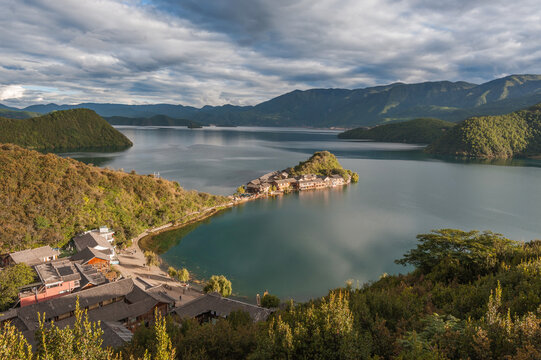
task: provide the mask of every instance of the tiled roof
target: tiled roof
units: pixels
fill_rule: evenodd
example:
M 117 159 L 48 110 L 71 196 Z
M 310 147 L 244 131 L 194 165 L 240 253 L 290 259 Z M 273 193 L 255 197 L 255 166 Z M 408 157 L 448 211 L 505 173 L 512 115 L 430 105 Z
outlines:
M 39 277 L 43 284 L 51 284 L 59 282 L 71 281 L 76 280 L 80 280 L 81 276 L 71 261 L 67 260 L 60 260 L 58 261 L 50 262 L 37 265 L 34 267 Z
M 39 264 L 43 262 L 43 259 L 59 255 L 59 251 L 53 250 L 49 245 L 33 249 L 29 249 L 17 252 L 11 253 L 10 252 L 10 256 L 15 263 L 25 263 L 31 266 Z
M 93 231 L 92 231 L 79 235 L 73 238 L 74 243 L 77 251 L 81 251 L 86 248 L 89 247 L 93 248 L 98 246 L 106 248 L 111 248 L 111 245 L 104 237 Z
M 82 260 L 84 264 L 85 263 L 86 263 L 94 258 L 102 259 L 103 260 L 108 261 L 110 260 L 108 255 L 103 251 L 98 250 L 91 247 L 87 247 L 77 253 L 69 258 L 73 261 L 77 261 Z
M 191 301 L 188 303 L 173 310 L 171 310 L 182 318 L 187 317 L 191 318 L 210 312 L 221 317 L 227 317 L 232 311 L 241 310 L 246 312 L 249 314 L 253 321 L 261 321 L 266 320 L 268 316 L 272 313 L 272 310 L 264 308 L 251 304 L 232 299 L 226 298 L 217 293 L 210 293 Z

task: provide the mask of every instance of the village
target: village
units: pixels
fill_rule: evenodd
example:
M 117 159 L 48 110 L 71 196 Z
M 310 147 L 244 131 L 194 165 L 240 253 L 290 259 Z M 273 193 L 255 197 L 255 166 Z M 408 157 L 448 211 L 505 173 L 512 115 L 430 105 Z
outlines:
M 351 182 L 351 176 L 348 175 L 346 179 L 341 175 L 337 174 L 328 176 L 324 176 L 313 174 L 307 174 L 295 176 L 291 175 L 291 171 L 286 170 L 276 171 L 264 175 L 247 183 L 244 187 L 246 193 L 254 195 L 278 195 L 293 191 L 302 191 L 329 188 L 347 185 Z
M 39 315 L 44 314 L 46 324 L 54 321 L 59 328 L 73 325 L 75 318 L 75 307 L 78 300 L 81 309 L 86 310 L 90 321 L 98 322 L 104 333 L 103 346 L 119 347 L 131 340 L 136 329 L 141 326 L 148 326 L 153 321 L 155 310 L 164 315 L 173 315 L 179 322 L 183 318 L 195 318 L 201 323 L 227 317 L 231 312 L 241 310 L 249 314 L 253 321 L 264 321 L 275 310 L 222 296 L 215 292 L 205 293 L 201 290 L 172 278 L 163 269 L 145 264 L 145 257 L 135 241 L 130 248 L 118 251 L 115 244 L 114 232 L 103 226 L 75 236 L 63 251 L 46 246 L 5 254 L 0 257 L 0 263 L 3 268 L 25 263 L 35 271 L 35 281 L 19 289 L 17 303 L 10 309 L 0 313 L 0 325 L 9 322 L 23 334 L 31 345 L 36 345 L 35 333 L 39 326 Z M 66 250 L 73 254 L 66 257 Z

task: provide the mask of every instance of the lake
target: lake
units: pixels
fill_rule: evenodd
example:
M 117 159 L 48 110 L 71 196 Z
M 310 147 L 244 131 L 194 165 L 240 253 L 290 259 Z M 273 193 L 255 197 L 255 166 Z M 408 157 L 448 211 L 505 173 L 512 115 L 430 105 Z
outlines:
M 62 154 L 96 165 L 145 174 L 159 173 L 161 177 L 177 181 L 185 188 L 226 195 L 233 193 L 238 186 L 265 173 L 295 165 L 319 150 L 328 150 L 335 154 L 343 166 L 359 173 L 360 182 L 343 188 L 299 193 L 251 202 L 226 211 L 198 225 L 157 235 L 158 239 L 172 245 L 161 257 L 172 266 L 186 267 L 200 277 L 207 278 L 214 274 L 224 274 L 232 281 L 234 293 L 253 301 L 256 293 L 268 291 L 284 299 L 306 300 L 326 294 L 329 289 L 341 286 L 349 279 L 362 283 L 378 279 L 381 275 L 409 271 L 393 262 L 416 244 L 416 235 L 440 228 L 491 230 L 517 240 L 541 238 L 541 162 L 537 160 L 520 160 L 489 162 L 434 158 L 422 153 L 422 147 L 415 145 L 338 140 L 336 131 L 269 128 L 207 128 L 203 129 L 116 127 L 134 142 L 134 148 L 118 153 L 78 153 Z

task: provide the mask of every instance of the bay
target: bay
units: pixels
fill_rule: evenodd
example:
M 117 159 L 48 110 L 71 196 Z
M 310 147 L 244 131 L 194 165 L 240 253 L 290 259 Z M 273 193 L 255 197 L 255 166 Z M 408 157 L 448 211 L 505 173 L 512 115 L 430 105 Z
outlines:
M 203 278 L 222 273 L 232 280 L 235 294 L 253 300 L 256 294 L 266 290 L 281 297 L 302 300 L 324 295 L 330 289 L 341 286 L 349 279 L 360 284 L 376 279 L 383 274 L 408 271 L 393 262 L 416 244 L 416 234 L 444 227 L 464 229 L 492 230 L 517 240 L 528 240 L 541 237 L 541 164 L 540 160 L 480 161 L 466 161 L 430 157 L 422 153 L 421 146 L 411 145 L 338 140 L 336 131 L 274 128 L 206 128 L 202 129 L 117 127 L 135 143 L 133 148 L 119 153 L 78 153 L 62 154 L 97 165 L 141 173 L 159 173 L 162 177 L 179 182 L 185 188 L 225 195 L 233 193 L 238 186 L 267 172 L 292 166 L 319 150 L 329 150 L 338 157 L 343 166 L 359 173 L 359 183 L 340 189 L 306 192 L 251 202 L 224 212 L 196 226 L 160 234 L 156 240 L 166 243 L 168 248 L 161 258 L 175 267 L 185 266 Z

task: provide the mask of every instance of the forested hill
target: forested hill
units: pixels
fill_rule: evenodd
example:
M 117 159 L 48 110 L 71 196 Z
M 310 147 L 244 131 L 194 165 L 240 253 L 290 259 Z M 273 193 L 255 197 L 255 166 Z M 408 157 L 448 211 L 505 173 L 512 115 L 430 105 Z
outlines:
M 148 228 L 159 226 L 180 218 L 189 213 L 226 202 L 227 198 L 194 191 L 187 191 L 181 188 L 178 183 L 143 175 L 99 168 L 70 159 L 62 158 L 52 154 L 43 154 L 9 144 L 0 146 L 0 220 L 0 252 L 19 250 L 47 244 L 58 246 L 63 245 L 76 233 L 103 225 L 113 228 L 119 241 L 132 238 Z
M 443 135 L 448 130 L 456 124 L 438 119 L 425 118 L 421 118 L 403 122 L 380 125 L 370 128 L 357 128 L 340 133 L 338 137 L 344 139 L 363 139 L 384 142 L 394 142 L 413 143 L 428 144 L 433 142 Z
M 92 110 L 84 109 L 72 109 L 74 110 L 57 111 L 38 117 L 20 120 L 0 118 L 0 143 L 11 143 L 31 149 L 55 151 L 80 150 L 121 149 L 133 146 L 131 141 Z
M 457 82 L 441 81 L 412 84 L 396 83 L 388 85 L 351 90 L 345 89 L 323 89 L 297 90 L 287 93 L 253 106 L 205 106 L 201 108 L 179 105 L 164 104 L 138 105 L 86 103 L 77 105 L 59 105 L 53 104 L 29 106 L 23 110 L 45 113 L 55 110 L 63 110 L 78 107 L 89 108 L 104 116 L 149 117 L 159 114 L 175 118 L 184 118 L 205 124 L 228 125 L 338 127 L 349 127 L 372 126 L 390 121 L 401 121 L 424 117 L 432 117 L 450 121 L 460 121 L 472 116 L 506 114 L 541 102 L 541 75 L 512 75 L 478 85 L 461 81 Z
M 168 116 L 164 115 L 155 115 L 151 117 L 142 117 L 135 118 L 119 116 L 108 117 L 104 118 L 112 125 L 122 125 L 145 126 L 184 126 L 192 128 L 202 127 L 200 123 L 193 121 L 185 119 L 180 119 L 172 118 Z
M 36 117 L 41 115 L 40 113 L 32 112 L 27 111 L 15 110 L 8 108 L 1 108 L 0 106 L 0 117 L 8 118 L 13 119 L 25 119 L 33 117 Z
M 443 136 L 427 147 L 426 151 L 435 154 L 451 155 L 476 158 L 503 159 L 515 157 L 541 156 L 541 103 L 525 110 L 514 112 L 507 115 L 475 117 L 467 119 L 450 130 Z

